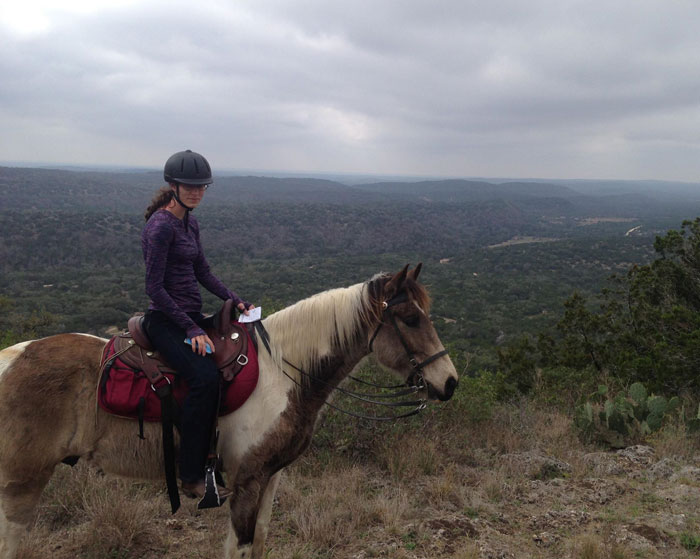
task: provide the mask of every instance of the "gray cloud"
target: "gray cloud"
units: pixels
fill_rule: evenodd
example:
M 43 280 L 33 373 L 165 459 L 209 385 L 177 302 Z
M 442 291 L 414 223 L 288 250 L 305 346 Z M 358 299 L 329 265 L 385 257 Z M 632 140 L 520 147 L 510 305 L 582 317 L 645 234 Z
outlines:
M 0 124 L 6 132 L 0 138 L 1 159 L 9 160 L 148 165 L 158 166 L 169 153 L 187 146 L 203 152 L 220 168 L 480 176 L 655 178 L 694 180 L 700 175 L 700 117 L 697 27 L 700 5 L 689 1 L 551 1 L 547 0 L 483 2 L 461 0 L 433 2 L 415 0 L 341 3 L 297 0 L 231 2 L 208 0 L 197 3 L 153 1 L 105 5 L 96 0 L 92 11 L 44 10 L 46 29 L 19 33 L 17 24 L 0 15 L 0 76 Z

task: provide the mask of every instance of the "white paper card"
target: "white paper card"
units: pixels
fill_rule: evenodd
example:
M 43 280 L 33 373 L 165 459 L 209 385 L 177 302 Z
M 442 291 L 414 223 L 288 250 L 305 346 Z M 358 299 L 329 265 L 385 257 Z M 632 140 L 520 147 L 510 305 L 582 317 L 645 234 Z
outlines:
M 262 314 L 261 307 L 257 307 L 249 311 L 248 317 L 242 313 L 239 316 L 238 321 L 241 323 L 245 323 L 257 321 L 261 319 Z

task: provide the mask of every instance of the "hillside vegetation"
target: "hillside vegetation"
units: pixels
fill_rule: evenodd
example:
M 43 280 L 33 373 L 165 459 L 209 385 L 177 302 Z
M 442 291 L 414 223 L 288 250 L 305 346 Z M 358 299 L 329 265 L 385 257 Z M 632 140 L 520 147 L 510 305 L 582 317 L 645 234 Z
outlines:
M 269 313 L 319 291 L 366 280 L 379 271 L 395 271 L 406 263 L 424 262 L 422 278 L 433 296 L 432 319 L 462 377 L 455 398 L 401 424 L 377 425 L 328 412 L 308 454 L 285 473 L 273 522 L 269 557 L 289 559 L 442 558 L 629 558 L 694 557 L 700 547 L 700 429 L 698 372 L 700 342 L 700 186 L 678 183 L 473 181 L 461 180 L 349 184 L 317 179 L 219 176 L 196 212 L 210 265 L 222 280 Z M 0 168 L 0 345 L 71 330 L 106 335 L 123 329 L 129 316 L 146 308 L 140 240 L 144 208 L 162 181 L 159 173 L 115 173 Z M 23 545 L 21 557 L 136 558 L 218 556 L 224 536 L 225 510 L 202 514 L 186 507 L 171 519 L 162 486 L 100 479 L 91 471 L 61 466 L 44 496 L 34 533 Z M 387 380 L 370 362 L 362 374 Z M 215 310 L 217 302 L 205 293 L 206 309 Z
M 364 280 L 378 271 L 395 269 L 407 262 L 426 262 L 426 280 L 432 287 L 442 337 L 486 363 L 495 364 L 495 345 L 555 322 L 565 300 L 575 288 L 595 297 L 607 277 L 653 257 L 653 238 L 693 216 L 693 199 L 677 192 L 654 199 L 631 192 L 617 192 L 617 199 L 634 199 L 636 207 L 615 207 L 608 196 L 584 195 L 565 185 L 466 181 L 345 185 L 334 181 L 253 177 L 218 177 L 196 214 L 201 223 L 207 255 L 219 276 L 249 298 L 276 309 L 323 289 Z M 0 295 L 14 325 L 7 339 L 20 339 L 30 330 L 38 335 L 73 329 L 103 334 L 108 327 L 122 327 L 130 314 L 144 308 L 140 234 L 143 210 L 161 181 L 158 173 L 108 173 L 0 168 L 0 194 L 4 202 L 0 222 L 0 271 L 5 279 Z M 517 242 L 523 239 L 548 239 L 546 243 Z M 52 322 L 44 328 L 37 324 L 44 319 Z M 678 210 L 679 200 L 686 200 L 682 212 Z

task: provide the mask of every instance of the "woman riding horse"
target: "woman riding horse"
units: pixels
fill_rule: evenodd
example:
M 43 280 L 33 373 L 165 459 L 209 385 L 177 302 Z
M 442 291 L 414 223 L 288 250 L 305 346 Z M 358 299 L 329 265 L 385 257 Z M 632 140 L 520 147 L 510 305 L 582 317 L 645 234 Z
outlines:
M 218 454 L 232 494 L 224 557 L 228 559 L 263 559 L 275 494 L 284 468 L 295 461 L 310 444 L 321 408 L 340 384 L 369 354 L 409 384 L 420 399 L 450 400 L 457 386 L 459 377 L 431 322 L 428 291 L 417 281 L 420 265 L 409 271 L 407 266 L 396 274 L 378 274 L 364 282 L 315 294 L 261 320 L 270 346 L 258 345 L 259 378 L 256 387 L 242 406 L 219 420 Z M 99 361 L 109 340 L 85 334 L 60 334 L 41 339 L 23 342 L 0 351 L 0 425 L 4 426 L 0 443 L 0 559 L 16 559 L 21 535 L 32 525 L 40 495 L 60 462 L 74 464 L 79 458 L 109 474 L 142 479 L 162 479 L 164 465 L 159 424 L 145 423 L 143 439 L 137 437 L 133 423 L 103 411 L 94 400 L 99 388 Z M 175 341 L 187 349 L 181 338 Z
M 210 270 L 200 242 L 199 224 L 190 214 L 201 202 L 205 191 L 213 181 L 210 165 L 202 155 L 188 150 L 173 154 L 167 161 L 164 168 L 164 178 L 168 186 L 161 188 L 152 201 L 145 214 L 146 222 L 141 238 L 146 270 L 145 283 L 150 302 L 144 321 L 144 327 L 153 345 L 178 372 L 190 389 L 181 411 L 179 471 L 183 492 L 192 497 L 202 498 L 205 493 L 205 463 L 211 440 L 211 432 L 218 406 L 219 390 L 219 374 L 212 358 L 206 354 L 214 351 L 214 345 L 202 327 L 207 325 L 201 312 L 202 304 L 198 283 L 223 300 L 232 299 L 239 310 L 245 314 L 254 307 L 225 286 Z M 218 490 L 220 498 L 228 497 L 231 491 L 222 487 Z

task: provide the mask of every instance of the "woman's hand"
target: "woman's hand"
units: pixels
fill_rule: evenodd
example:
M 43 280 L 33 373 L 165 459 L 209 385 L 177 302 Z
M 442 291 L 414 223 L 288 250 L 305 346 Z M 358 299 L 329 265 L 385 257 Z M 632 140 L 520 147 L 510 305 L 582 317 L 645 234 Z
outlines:
M 207 343 L 211 349 L 211 353 L 215 352 L 214 344 L 210 338 L 205 334 L 203 334 L 192 338 L 192 351 L 198 353 L 203 356 L 207 355 L 206 348 Z
M 247 316 L 249 315 L 249 311 L 255 308 L 255 305 L 251 304 L 246 308 L 244 303 L 242 302 L 237 305 L 237 307 L 241 312 L 242 313 Z

